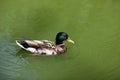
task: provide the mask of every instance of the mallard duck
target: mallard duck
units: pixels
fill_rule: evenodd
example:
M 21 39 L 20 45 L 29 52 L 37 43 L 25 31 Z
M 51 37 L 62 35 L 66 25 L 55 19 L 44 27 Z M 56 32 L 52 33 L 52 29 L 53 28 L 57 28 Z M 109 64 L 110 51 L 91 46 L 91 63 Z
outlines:
M 70 38 L 67 33 L 63 32 L 59 32 L 58 34 L 57 32 L 56 39 L 55 43 L 51 41 L 45 40 L 21 40 L 23 41 L 19 40 L 16 40 L 16 44 L 22 48 L 35 54 L 32 55 L 41 55 L 39 54 L 44 55 L 55 55 L 65 53 L 67 50 L 67 48 L 65 44 L 64 45 L 64 41 L 67 41 L 74 44 L 74 41 L 70 39 Z

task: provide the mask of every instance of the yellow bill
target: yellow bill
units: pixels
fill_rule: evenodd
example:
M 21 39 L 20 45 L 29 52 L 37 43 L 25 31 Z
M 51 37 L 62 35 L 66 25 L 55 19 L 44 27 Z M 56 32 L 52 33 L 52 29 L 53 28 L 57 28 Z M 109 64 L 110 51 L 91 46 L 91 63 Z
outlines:
M 74 41 L 69 38 L 68 37 L 67 41 L 74 44 Z

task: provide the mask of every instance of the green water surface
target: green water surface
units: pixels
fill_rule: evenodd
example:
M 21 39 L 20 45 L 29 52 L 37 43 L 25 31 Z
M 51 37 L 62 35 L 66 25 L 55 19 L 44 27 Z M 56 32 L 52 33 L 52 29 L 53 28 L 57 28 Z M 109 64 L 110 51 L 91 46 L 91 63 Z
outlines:
M 0 80 L 120 80 L 120 0 L 0 0 Z M 63 31 L 68 33 L 71 38 L 75 41 L 75 45 L 67 43 L 66 44 L 68 47 L 68 52 L 64 54 L 55 56 L 39 56 L 37 57 L 31 56 L 31 53 L 23 50 L 16 45 L 15 40 L 20 39 L 24 37 L 31 39 L 45 39 L 54 41 L 56 33 L 60 31 Z

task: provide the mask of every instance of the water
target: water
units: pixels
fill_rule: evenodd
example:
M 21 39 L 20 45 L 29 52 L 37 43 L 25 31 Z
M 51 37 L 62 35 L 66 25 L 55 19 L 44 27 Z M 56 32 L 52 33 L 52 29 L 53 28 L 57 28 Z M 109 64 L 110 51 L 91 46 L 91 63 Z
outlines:
M 119 50 L 120 44 L 120 30 L 119 32 L 120 26 L 120 9 L 119 0 L 102 0 L 98 1 L 94 0 L 65 0 L 67 1 L 61 0 L 60 1 L 54 0 L 16 0 L 18 1 L 12 0 L 13 1 L 5 0 L 1 0 L 0 3 L 0 80 L 74 80 L 120 80 L 119 74 L 120 72 L 120 48 Z M 68 53 L 56 56 L 41 56 L 35 57 L 31 56 L 31 53 L 25 51 L 20 49 L 15 43 L 15 39 L 21 39 L 21 37 L 25 37 L 31 39 L 45 39 L 54 41 L 56 33 L 60 31 L 64 31 L 68 33 L 71 38 L 75 41 L 75 45 L 67 43 L 66 44 L 68 47 Z

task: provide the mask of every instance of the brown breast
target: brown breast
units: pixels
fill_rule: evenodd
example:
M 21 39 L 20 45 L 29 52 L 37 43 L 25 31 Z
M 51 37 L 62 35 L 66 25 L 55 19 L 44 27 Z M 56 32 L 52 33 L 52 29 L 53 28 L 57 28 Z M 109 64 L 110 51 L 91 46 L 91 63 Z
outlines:
M 61 45 L 57 45 L 57 53 L 60 54 L 65 53 L 67 51 L 67 47 L 63 44 Z

